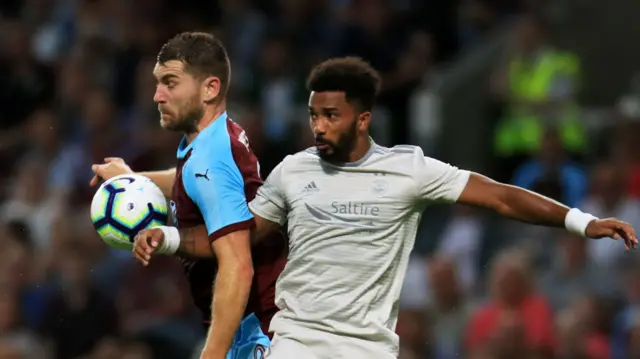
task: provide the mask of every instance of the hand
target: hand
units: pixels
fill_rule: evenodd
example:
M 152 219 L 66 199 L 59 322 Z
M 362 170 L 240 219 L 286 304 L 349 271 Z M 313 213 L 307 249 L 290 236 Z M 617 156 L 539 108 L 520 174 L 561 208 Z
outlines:
M 145 266 L 148 266 L 151 259 L 151 256 L 164 241 L 164 233 L 161 229 L 154 228 L 139 231 L 134 240 L 133 256 Z
M 586 233 L 587 237 L 595 239 L 606 238 L 611 238 L 615 240 L 623 239 L 625 243 L 625 249 L 630 250 L 636 248 L 638 244 L 638 240 L 634 228 L 629 224 L 614 218 L 608 218 L 604 219 L 599 219 L 591 221 L 586 228 Z
M 94 186 L 98 184 L 100 179 L 107 180 L 116 176 L 126 174 L 132 174 L 134 173 L 128 165 L 124 162 L 123 158 L 109 157 L 104 159 L 105 163 L 103 164 L 94 164 L 91 168 L 94 173 L 94 177 L 90 181 L 90 186 Z

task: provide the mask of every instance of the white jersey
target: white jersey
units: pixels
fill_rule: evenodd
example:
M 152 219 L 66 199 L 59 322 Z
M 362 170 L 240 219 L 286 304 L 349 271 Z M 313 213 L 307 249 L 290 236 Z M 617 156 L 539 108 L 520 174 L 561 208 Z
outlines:
M 419 147 L 405 145 L 387 148 L 374 144 L 360 161 L 339 166 L 322 161 L 314 147 L 287 157 L 274 169 L 249 206 L 254 214 L 287 227 L 290 242 L 288 261 L 276 284 L 276 304 L 280 310 L 272 320 L 270 330 L 277 335 L 284 333 L 295 338 L 297 331 L 318 330 L 344 337 L 351 337 L 370 342 L 380 351 L 397 355 L 399 339 L 395 332 L 398 313 L 398 301 L 410 253 L 413 248 L 418 225 L 425 206 L 433 202 L 455 202 L 468 182 L 469 173 L 424 155 Z

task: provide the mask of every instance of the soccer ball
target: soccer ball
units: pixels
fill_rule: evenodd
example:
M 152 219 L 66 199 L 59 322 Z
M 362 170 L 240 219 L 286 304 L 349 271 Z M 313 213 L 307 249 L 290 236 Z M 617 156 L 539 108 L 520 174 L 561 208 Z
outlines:
M 94 195 L 91 205 L 91 219 L 96 230 L 104 242 L 113 248 L 124 250 L 133 250 L 133 240 L 139 231 L 157 226 L 166 225 L 168 218 L 167 202 L 161 190 L 149 178 L 134 174 L 115 176 L 103 183 Z

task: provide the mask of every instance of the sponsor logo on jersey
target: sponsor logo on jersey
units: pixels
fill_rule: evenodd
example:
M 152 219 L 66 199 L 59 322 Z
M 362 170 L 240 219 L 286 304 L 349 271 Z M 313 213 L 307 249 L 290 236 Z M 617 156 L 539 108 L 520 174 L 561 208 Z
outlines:
M 305 203 L 305 207 L 312 217 L 318 221 L 325 224 L 330 224 L 358 228 L 375 228 L 374 221 L 380 214 L 380 207 L 357 202 L 341 202 L 335 201 L 330 204 L 330 209 L 326 210 L 310 204 Z

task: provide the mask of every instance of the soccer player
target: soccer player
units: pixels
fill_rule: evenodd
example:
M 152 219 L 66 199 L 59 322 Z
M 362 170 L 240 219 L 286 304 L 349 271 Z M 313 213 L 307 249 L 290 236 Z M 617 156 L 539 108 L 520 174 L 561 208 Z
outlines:
M 419 147 L 405 145 L 388 148 L 377 145 L 369 136 L 371 112 L 380 84 L 379 74 L 365 62 L 356 58 L 339 58 L 326 61 L 314 68 L 308 79 L 310 125 L 316 139 L 316 146 L 285 158 L 271 173 L 249 206 L 256 219 L 255 238 L 262 238 L 286 224 L 289 238 L 288 261 L 277 282 L 276 303 L 280 310 L 273 318 L 270 329 L 274 334 L 268 359 L 311 358 L 319 359 L 340 358 L 358 359 L 395 358 L 398 354 L 399 339 L 394 332 L 398 313 L 398 298 L 422 212 L 427 205 L 438 202 L 459 203 L 491 209 L 506 217 L 534 224 L 565 228 L 569 231 L 586 237 L 623 239 L 627 249 L 636 248 L 637 240 L 634 229 L 628 224 L 615 219 L 599 219 L 524 189 L 496 182 L 482 175 L 459 169 L 424 155 Z M 138 260 L 148 261 L 153 250 L 146 241 L 138 241 L 134 250 Z M 147 232 L 153 241 L 180 243 L 183 239 L 152 229 Z M 202 228 L 196 228 L 187 240 L 206 243 L 206 235 Z
M 230 66 L 227 54 L 220 41 L 207 33 L 182 33 L 169 40 L 160 50 L 154 72 L 158 84 L 154 97 L 161 115 L 160 123 L 164 129 L 185 133 L 177 152 L 177 169 L 148 175 L 172 201 L 177 227 L 161 227 L 165 231 L 179 234 L 183 238 L 189 238 L 193 227 L 200 226 L 205 229 L 207 239 L 203 244 L 207 259 L 195 259 L 184 256 L 183 263 L 190 282 L 194 302 L 211 322 L 201 359 L 254 359 L 268 347 L 269 339 L 265 334 L 270 320 L 277 309 L 274 303 L 275 280 L 284 266 L 284 242 L 256 248 L 252 258 L 250 242 L 250 230 L 256 223 L 248 208 L 248 200 L 253 199 L 258 188 L 262 183 L 257 159 L 251 150 L 245 132 L 229 118 L 225 110 L 225 100 L 230 77 Z M 96 176 L 91 183 L 97 184 L 98 178 L 107 179 L 119 174 L 132 172 L 121 159 L 110 158 L 103 164 L 92 166 Z M 175 246 L 165 240 L 158 251 L 186 255 L 193 252 L 188 239 Z

